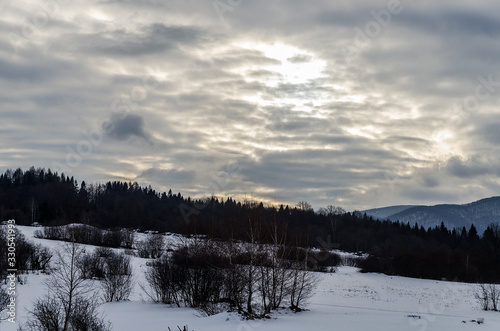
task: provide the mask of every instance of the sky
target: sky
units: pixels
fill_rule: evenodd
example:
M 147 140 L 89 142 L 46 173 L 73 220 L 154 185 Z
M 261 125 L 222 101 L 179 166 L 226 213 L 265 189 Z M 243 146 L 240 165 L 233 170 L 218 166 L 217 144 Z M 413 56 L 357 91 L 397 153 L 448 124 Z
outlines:
M 88 182 L 115 180 L 137 182 L 160 191 L 181 192 L 184 196 L 201 197 L 213 196 L 258 200 L 273 205 L 308 201 L 316 209 L 332 204 L 350 210 L 405 204 L 464 203 L 500 194 L 500 109 L 500 14 L 497 1 L 403 0 L 399 1 L 195 0 L 72 0 L 18 1 L 0 0 L 0 171 L 31 166 L 49 168 Z

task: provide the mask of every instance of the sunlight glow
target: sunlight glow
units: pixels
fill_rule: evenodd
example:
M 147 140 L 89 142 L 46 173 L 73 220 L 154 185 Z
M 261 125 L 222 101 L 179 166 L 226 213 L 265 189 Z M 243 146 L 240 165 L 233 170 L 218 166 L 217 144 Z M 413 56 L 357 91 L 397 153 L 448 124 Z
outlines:
M 346 129 L 346 130 L 349 134 L 354 136 L 358 136 L 370 139 L 375 139 L 378 134 L 383 133 L 380 130 L 370 125 L 370 126 L 351 128 Z
M 269 44 L 246 42 L 233 45 L 237 47 L 254 51 L 258 50 L 268 58 L 280 62 L 275 64 L 257 64 L 241 66 L 233 69 L 234 73 L 244 75 L 246 81 L 255 81 L 271 88 L 279 87 L 279 94 L 269 95 L 264 92 L 255 92 L 240 96 L 244 100 L 258 105 L 262 107 L 290 107 L 294 110 L 312 113 L 316 112 L 323 106 L 333 102 L 365 103 L 366 96 L 350 92 L 348 87 L 336 84 L 328 83 L 326 72 L 327 62 L 312 52 L 282 43 Z M 269 72 L 271 74 L 260 77 L 252 77 L 247 74 L 253 71 Z M 341 95 L 334 95 L 330 91 L 342 91 Z
M 280 84 L 304 84 L 311 80 L 321 77 L 322 73 L 326 66 L 326 61 L 320 59 L 312 53 L 298 48 L 280 43 L 273 44 L 251 43 L 244 43 L 236 46 L 248 49 L 261 51 L 267 57 L 281 62 L 280 64 L 259 66 L 258 68 L 244 68 L 243 72 L 252 69 L 262 69 L 277 73 L 276 78 L 267 80 L 266 84 L 270 86 L 276 86 Z
M 107 15 L 102 13 L 102 12 L 94 10 L 91 11 L 87 14 L 94 19 L 100 21 L 111 21 L 111 17 L 107 16 Z
M 439 158 L 443 158 L 453 154 L 457 154 L 457 155 L 461 154 L 459 150 L 455 149 L 456 145 L 452 143 L 453 141 L 453 135 L 450 131 L 442 130 L 437 133 L 431 137 L 431 141 L 434 143 L 433 147 L 433 151 L 435 155 Z

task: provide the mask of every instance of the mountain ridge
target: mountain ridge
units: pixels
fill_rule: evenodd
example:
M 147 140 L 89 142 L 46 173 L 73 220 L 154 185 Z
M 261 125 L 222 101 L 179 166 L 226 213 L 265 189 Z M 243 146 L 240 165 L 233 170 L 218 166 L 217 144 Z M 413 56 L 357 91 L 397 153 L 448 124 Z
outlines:
M 388 219 L 392 221 L 399 221 L 413 225 L 417 223 L 425 228 L 437 226 L 443 223 L 450 229 L 464 227 L 469 228 L 473 223 L 481 234 L 491 223 L 500 222 L 500 196 L 494 196 L 463 204 L 440 204 L 428 206 L 424 205 L 401 205 L 370 209 L 361 211 L 374 218 L 379 219 Z

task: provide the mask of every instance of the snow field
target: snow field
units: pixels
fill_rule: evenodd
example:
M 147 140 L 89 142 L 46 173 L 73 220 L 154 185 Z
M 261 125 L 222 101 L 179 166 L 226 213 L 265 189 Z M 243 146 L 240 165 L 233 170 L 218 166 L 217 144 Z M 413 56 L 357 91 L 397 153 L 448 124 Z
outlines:
M 103 304 L 100 309 L 107 320 L 111 321 L 114 331 L 158 330 L 167 331 L 169 326 L 173 330 L 178 326 L 188 325 L 190 330 L 199 331 L 224 330 L 231 331 L 261 331 L 346 330 L 352 331 L 371 330 L 398 331 L 405 330 L 451 330 L 455 331 L 470 330 L 500 331 L 500 313 L 482 311 L 474 297 L 475 284 L 468 284 L 361 273 L 355 267 L 338 267 L 336 273 L 318 273 L 318 284 L 315 295 L 309 300 L 308 311 L 297 313 L 284 309 L 273 314 L 271 319 L 247 321 L 234 313 L 224 313 L 204 318 L 202 313 L 194 309 L 172 307 L 149 302 L 139 284 L 145 284 L 144 272 L 148 260 L 132 256 L 136 284 L 129 301 Z M 27 278 L 27 284 L 17 286 L 17 323 L 13 324 L 6 321 L 0 322 L 0 330 L 17 330 L 20 323 L 25 321 L 34 300 L 47 294 L 47 289 L 43 281 L 49 276 L 42 274 L 29 274 Z M 18 226 L 19 230 L 30 240 L 44 245 L 54 250 L 61 249 L 61 242 L 34 238 L 33 233 L 37 228 Z M 179 236 L 171 235 L 166 238 L 171 244 L 182 240 Z M 485 323 L 480 325 L 470 321 L 484 318 Z M 92 250 L 96 247 L 85 245 L 85 249 Z M 137 234 L 139 240 L 143 234 Z

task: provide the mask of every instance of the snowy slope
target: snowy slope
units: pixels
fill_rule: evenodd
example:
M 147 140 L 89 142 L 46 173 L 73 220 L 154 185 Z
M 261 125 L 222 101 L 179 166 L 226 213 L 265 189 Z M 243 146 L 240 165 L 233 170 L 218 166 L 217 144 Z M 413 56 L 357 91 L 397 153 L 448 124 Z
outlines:
M 115 331 L 142 330 L 159 330 L 166 331 L 169 326 L 173 330 L 178 325 L 188 325 L 190 330 L 200 331 L 221 330 L 233 331 L 248 330 L 298 331 L 311 330 L 382 330 L 386 331 L 415 330 L 492 330 L 500 331 L 500 313 L 481 311 L 473 295 L 474 285 L 468 284 L 385 276 L 380 274 L 361 274 L 355 267 L 340 267 L 335 274 L 318 274 L 319 281 L 316 293 L 310 300 L 309 311 L 295 314 L 287 310 L 281 311 L 268 320 L 244 321 L 237 314 L 225 313 L 209 317 L 201 317 L 201 312 L 188 308 L 173 308 L 145 301 L 144 294 L 137 283 L 129 302 L 103 304 L 100 309 L 112 323 Z M 27 285 L 18 285 L 18 322 L 24 321 L 27 315 L 26 309 L 30 308 L 34 299 L 47 293 L 43 282 L 47 275 L 29 275 Z M 143 271 L 147 260 L 134 257 L 133 263 L 138 283 L 144 283 Z M 60 249 L 60 243 L 55 241 L 32 239 L 54 249 Z M 17 326 L 4 321 L 0 325 L 0 330 L 17 330 Z M 32 237 L 34 228 L 26 227 L 18 227 L 28 237 Z M 469 321 L 484 317 L 486 324 L 478 325 Z M 170 241 L 180 240 L 170 235 Z

